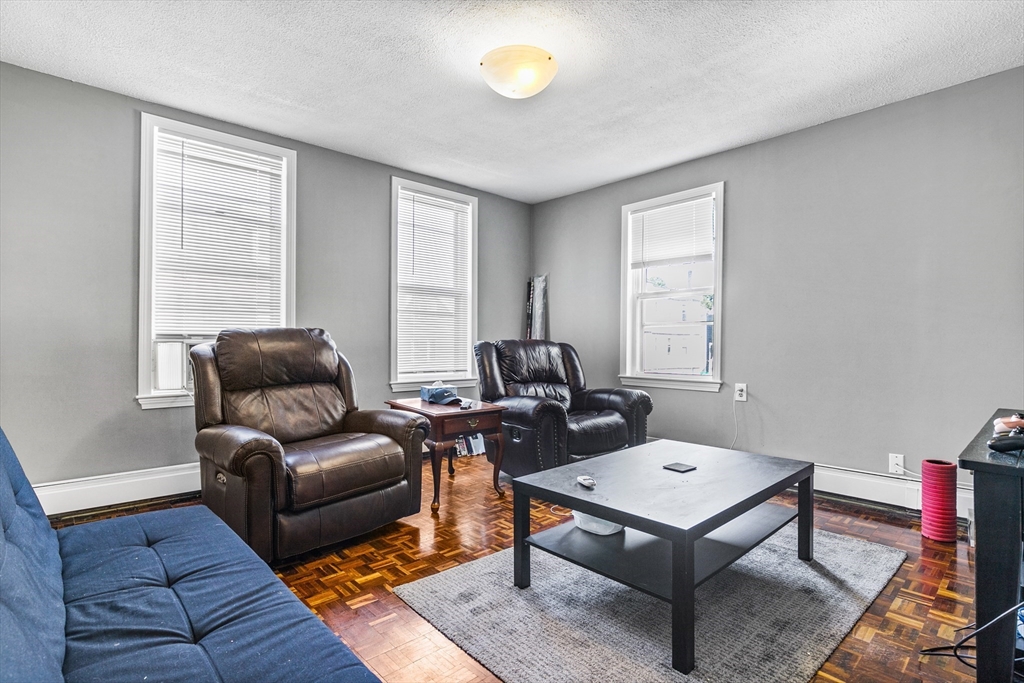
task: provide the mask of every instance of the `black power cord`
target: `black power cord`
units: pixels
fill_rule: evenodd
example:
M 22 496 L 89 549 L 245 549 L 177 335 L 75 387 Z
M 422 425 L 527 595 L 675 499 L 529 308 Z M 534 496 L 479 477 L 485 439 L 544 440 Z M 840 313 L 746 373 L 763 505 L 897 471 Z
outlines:
M 959 654 L 962 648 L 977 649 L 972 645 L 964 645 L 969 641 L 973 639 L 979 634 L 1008 616 L 1017 613 L 1024 605 L 1023 601 L 990 621 L 963 638 L 953 644 L 927 648 L 920 651 L 920 655 L 949 656 L 954 656 L 961 662 L 973 670 L 976 666 L 966 660 L 977 658 L 975 656 Z

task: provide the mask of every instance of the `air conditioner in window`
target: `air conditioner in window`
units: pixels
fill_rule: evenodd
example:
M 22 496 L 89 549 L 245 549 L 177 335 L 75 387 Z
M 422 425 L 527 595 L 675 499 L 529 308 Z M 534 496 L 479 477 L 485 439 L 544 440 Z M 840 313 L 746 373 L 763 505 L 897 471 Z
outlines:
M 194 381 L 192 368 L 189 359 L 189 352 L 193 346 L 213 340 L 205 338 L 190 338 L 183 340 L 158 340 L 154 342 L 154 388 L 158 391 L 185 391 L 191 394 L 194 393 Z

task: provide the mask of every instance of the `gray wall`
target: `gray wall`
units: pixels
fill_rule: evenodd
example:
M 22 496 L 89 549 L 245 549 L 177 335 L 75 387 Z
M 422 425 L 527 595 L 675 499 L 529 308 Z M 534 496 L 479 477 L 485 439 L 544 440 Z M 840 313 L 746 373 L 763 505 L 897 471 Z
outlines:
M 136 401 L 140 110 L 297 149 L 297 325 L 327 328 L 354 367 L 362 406 L 380 408 L 389 397 L 389 310 L 390 178 L 392 173 L 479 196 L 480 314 L 479 333 L 482 338 L 516 337 L 521 332 L 530 254 L 530 207 L 525 204 L 323 149 L 137 100 L 0 63 L 0 398 L 0 420 L 33 483 L 184 463 L 196 460 L 192 408 L 141 410 Z
M 652 435 L 724 446 L 732 440 L 732 382 L 748 382 L 751 401 L 738 405 L 739 447 L 868 470 L 885 471 L 887 452 L 904 452 L 913 468 L 925 457 L 953 458 L 995 407 L 1024 407 L 1024 70 L 1017 69 L 788 135 L 532 207 L 525 204 L 0 63 L 0 419 L 34 483 L 194 461 L 192 409 L 141 410 L 136 402 L 139 111 L 143 110 L 289 147 L 298 150 L 297 324 L 326 327 L 355 367 L 363 407 L 378 407 L 392 395 L 388 386 L 389 192 L 392 172 L 480 197 L 480 338 L 520 336 L 526 277 L 549 272 L 551 337 L 572 342 L 581 353 L 590 386 L 618 385 L 620 206 L 724 179 L 726 186 L 723 391 L 718 394 L 653 389 Z
M 888 452 L 903 453 L 916 472 L 923 458 L 954 459 L 995 408 L 1024 406 L 1024 69 L 1016 69 L 804 130 L 534 206 L 533 271 L 549 273 L 550 336 L 577 346 L 591 386 L 616 386 L 619 363 L 621 205 L 724 180 L 725 186 L 723 389 L 719 394 L 651 388 L 655 408 L 650 421 L 651 435 L 728 447 L 733 437 L 733 382 L 748 382 L 749 402 L 737 404 L 740 448 L 885 473 Z

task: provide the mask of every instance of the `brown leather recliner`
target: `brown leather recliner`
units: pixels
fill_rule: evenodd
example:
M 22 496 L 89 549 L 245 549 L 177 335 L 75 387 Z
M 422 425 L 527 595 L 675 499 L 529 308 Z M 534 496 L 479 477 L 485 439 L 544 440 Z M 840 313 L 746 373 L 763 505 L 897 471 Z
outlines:
M 222 331 L 215 342 L 196 346 L 190 352 L 195 384 L 196 448 L 200 455 L 203 503 L 228 524 L 263 559 L 269 562 L 347 539 L 421 510 L 422 443 L 430 428 L 426 419 L 408 412 L 388 410 L 358 410 L 352 367 L 322 329 L 275 328 L 252 330 L 239 329 Z
M 502 414 L 504 442 L 502 471 L 514 477 L 552 468 L 612 451 L 645 443 L 647 435 L 647 417 L 653 409 L 652 400 L 646 392 L 628 389 L 587 389 L 582 367 L 576 350 L 570 344 L 539 340 L 503 340 L 494 342 L 478 341 L 474 349 L 480 377 L 480 395 L 482 400 L 507 407 Z

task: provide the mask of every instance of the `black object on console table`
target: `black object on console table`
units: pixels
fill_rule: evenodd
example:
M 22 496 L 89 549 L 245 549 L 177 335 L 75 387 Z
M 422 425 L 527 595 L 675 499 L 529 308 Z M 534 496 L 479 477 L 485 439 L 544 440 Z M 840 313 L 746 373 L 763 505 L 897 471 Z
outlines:
M 993 420 L 1022 411 L 1010 409 L 998 409 L 959 456 L 959 467 L 974 472 L 974 509 L 976 536 L 975 565 L 976 569 L 975 586 L 976 622 L 980 627 L 1020 602 L 1020 582 L 1022 555 L 1022 516 L 1024 509 L 1024 461 L 1019 453 L 1000 453 L 989 450 L 986 442 L 993 437 Z M 1008 617 L 977 636 L 977 681 L 1013 681 L 1015 647 L 1016 619 Z

